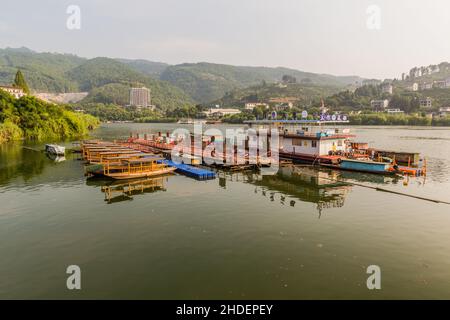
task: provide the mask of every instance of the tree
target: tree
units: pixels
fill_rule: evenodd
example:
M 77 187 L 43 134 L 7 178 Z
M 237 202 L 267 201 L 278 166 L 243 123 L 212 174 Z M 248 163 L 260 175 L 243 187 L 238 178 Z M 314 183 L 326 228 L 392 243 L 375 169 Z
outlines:
M 21 89 L 25 92 L 23 93 L 29 94 L 30 92 L 29 88 L 27 84 L 23 75 L 20 70 L 18 70 L 15 76 L 14 85 L 16 87 L 23 88 Z
M 293 76 L 287 75 L 283 75 L 282 78 L 282 82 L 285 83 L 296 83 L 297 79 Z

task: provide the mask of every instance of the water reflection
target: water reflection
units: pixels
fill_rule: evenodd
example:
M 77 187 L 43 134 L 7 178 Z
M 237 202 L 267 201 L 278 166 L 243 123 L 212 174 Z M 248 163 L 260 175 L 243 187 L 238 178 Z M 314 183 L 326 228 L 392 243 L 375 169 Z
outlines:
M 297 201 L 307 202 L 315 204 L 320 216 L 323 210 L 327 208 L 342 207 L 347 193 L 351 190 L 352 186 L 346 182 L 338 181 L 338 172 L 334 171 L 323 171 L 312 167 L 304 166 L 288 166 L 280 168 L 277 174 L 273 175 L 261 175 L 253 173 L 237 173 L 231 174 L 219 173 L 219 185 L 225 189 L 227 180 L 232 181 L 239 181 L 255 185 L 254 192 L 261 195 L 271 201 L 277 201 L 282 205 L 288 205 L 294 208 Z
M 57 154 L 46 153 L 47 158 L 48 158 L 56 163 L 62 162 L 66 160 L 66 157 L 65 156 L 55 155 Z
M 97 186 L 101 187 L 101 192 L 104 193 L 104 200 L 108 203 L 115 203 L 125 201 L 133 200 L 133 196 L 141 194 L 158 192 L 159 191 L 166 191 L 166 183 L 170 175 L 165 175 L 156 177 L 148 178 L 124 180 L 113 180 L 102 178 L 91 178 L 87 179 L 86 184 L 92 186 Z

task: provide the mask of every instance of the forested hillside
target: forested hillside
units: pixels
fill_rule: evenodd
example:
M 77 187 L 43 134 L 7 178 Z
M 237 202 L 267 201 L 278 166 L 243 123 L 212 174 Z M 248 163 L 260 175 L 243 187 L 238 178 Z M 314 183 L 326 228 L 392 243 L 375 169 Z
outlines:
M 283 101 L 283 99 L 291 102 L 296 106 L 303 108 L 317 103 L 322 99 L 339 92 L 342 88 L 334 86 L 320 86 L 312 84 L 299 84 L 295 83 L 285 84 L 273 84 L 265 83 L 263 84 L 235 90 L 226 93 L 224 97 L 213 102 L 212 104 L 218 104 L 224 107 L 243 107 L 248 102 L 264 102 L 269 103 L 274 100 Z
M 78 57 L 74 55 L 47 53 L 38 53 L 25 48 L 14 49 L 9 48 L 5 49 L 0 49 L 0 84 L 10 84 L 14 78 L 18 68 L 22 71 L 31 89 L 40 92 L 74 92 L 79 91 L 78 84 L 67 77 L 65 73 L 83 63 L 86 59 Z
M 131 86 L 138 85 L 146 86 L 151 89 L 152 103 L 163 110 L 169 110 L 185 104 L 189 105 L 193 103 L 192 99 L 180 89 L 167 82 L 161 81 L 136 70 L 131 62 L 125 63 L 109 58 L 95 58 L 90 60 L 71 55 L 51 53 L 37 53 L 25 48 L 9 49 L 0 49 L 0 84 L 7 85 L 11 84 L 18 69 L 21 70 L 32 92 L 56 92 L 54 93 L 89 91 L 86 102 L 111 103 L 122 105 L 128 103 L 129 99 L 128 91 Z M 139 66 L 147 66 L 152 63 L 136 62 Z
M 197 63 L 193 64 L 184 64 L 167 67 L 161 75 L 161 79 L 169 82 L 182 89 L 198 102 L 209 102 L 220 98 L 228 92 L 239 89 L 262 83 L 262 82 L 273 83 L 281 81 L 283 76 L 288 75 L 296 79 L 298 83 L 328 86 L 336 86 L 343 87 L 353 84 L 357 81 L 361 81 L 363 79 L 355 76 L 339 77 L 330 75 L 310 73 L 281 67 L 276 68 L 235 66 L 219 64 L 205 63 Z

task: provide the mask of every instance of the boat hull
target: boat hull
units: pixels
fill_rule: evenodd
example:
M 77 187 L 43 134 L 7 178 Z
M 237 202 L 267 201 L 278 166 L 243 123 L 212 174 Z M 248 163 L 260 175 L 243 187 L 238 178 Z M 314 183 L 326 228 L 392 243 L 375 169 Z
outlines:
M 176 168 L 172 167 L 168 167 L 166 168 L 147 172 L 129 173 L 111 173 L 104 175 L 106 176 L 115 179 L 123 180 L 124 179 L 130 179 L 139 178 L 152 177 L 165 174 L 170 173 L 176 170 Z

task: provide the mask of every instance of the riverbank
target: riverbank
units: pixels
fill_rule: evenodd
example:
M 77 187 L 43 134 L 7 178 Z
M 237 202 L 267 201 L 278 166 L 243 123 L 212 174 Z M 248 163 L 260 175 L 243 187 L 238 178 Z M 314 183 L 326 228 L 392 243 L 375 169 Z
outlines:
M 5 92 L 0 91 L 0 143 L 21 140 L 57 140 L 70 138 L 74 138 L 86 135 L 100 124 L 99 120 L 93 116 L 75 112 L 68 110 L 63 106 L 56 105 L 48 103 L 34 97 L 28 96 L 17 99 Z

